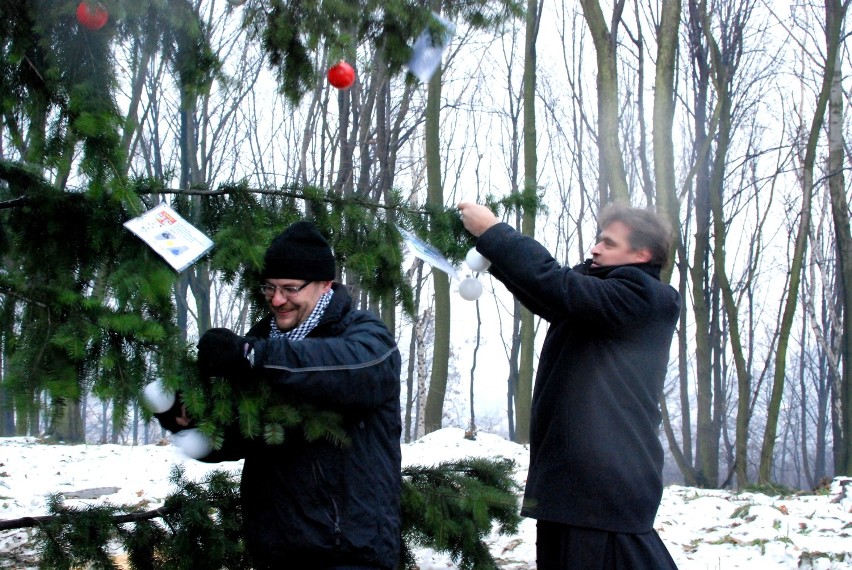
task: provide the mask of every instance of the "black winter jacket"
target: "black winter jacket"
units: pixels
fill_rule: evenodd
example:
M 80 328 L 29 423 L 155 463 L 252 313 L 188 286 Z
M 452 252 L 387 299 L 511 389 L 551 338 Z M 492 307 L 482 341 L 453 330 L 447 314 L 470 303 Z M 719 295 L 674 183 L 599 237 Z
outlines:
M 680 298 L 676 290 L 659 280 L 660 268 L 644 264 L 591 268 L 588 263 L 571 269 L 559 265 L 541 244 L 500 223 L 479 236 L 476 249 L 492 262 L 490 272 L 507 286 L 525 307 L 550 322 L 537 369 L 531 413 L 529 470 L 522 514 L 533 518 L 612 532 L 639 533 L 651 531 L 662 494 L 663 449 L 658 435 L 661 418 L 659 402 L 669 360 L 671 341 L 680 310 Z
M 308 443 L 297 433 L 288 432 L 284 445 L 272 446 L 243 439 L 235 428 L 227 434 L 222 448 L 203 460 L 212 462 L 245 458 L 241 484 L 245 540 L 253 559 L 260 567 L 283 568 L 319 568 L 342 565 L 365 565 L 391 569 L 397 566 L 400 551 L 401 433 L 400 406 L 400 356 L 393 337 L 380 319 L 368 312 L 351 309 L 351 299 L 344 285 L 334 284 L 334 294 L 319 325 L 301 342 L 259 340 L 254 344 L 255 366 L 263 366 L 265 380 L 279 391 L 341 414 L 352 443 L 342 448 L 322 439 Z M 267 340 L 271 331 L 269 316 L 251 328 L 247 336 Z

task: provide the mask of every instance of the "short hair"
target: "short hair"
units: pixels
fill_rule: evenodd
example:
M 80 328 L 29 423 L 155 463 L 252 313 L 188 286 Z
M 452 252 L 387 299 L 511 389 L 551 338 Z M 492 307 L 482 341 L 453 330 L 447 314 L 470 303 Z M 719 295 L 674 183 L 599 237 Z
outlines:
M 600 212 L 598 218 L 598 224 L 601 229 L 605 228 L 612 223 L 618 221 L 629 227 L 631 231 L 628 239 L 630 246 L 633 251 L 648 249 L 652 256 L 649 263 L 663 267 L 667 264 L 673 241 L 672 229 L 668 221 L 650 209 L 632 207 L 622 203 L 615 202 L 604 207 Z

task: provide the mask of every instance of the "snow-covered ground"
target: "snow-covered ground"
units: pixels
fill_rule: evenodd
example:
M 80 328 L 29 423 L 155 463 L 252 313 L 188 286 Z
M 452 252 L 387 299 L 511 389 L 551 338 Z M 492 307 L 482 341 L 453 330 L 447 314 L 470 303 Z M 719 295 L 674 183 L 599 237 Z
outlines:
M 655 526 L 681 570 L 773 569 L 802 568 L 825 569 L 852 568 L 852 478 L 836 478 L 827 494 L 780 497 L 673 486 L 666 488 Z M 200 479 L 211 469 L 240 470 L 241 463 L 209 465 L 189 459 L 172 445 L 127 446 L 109 445 L 47 445 L 33 438 L 0 439 L 0 519 L 6 520 L 46 514 L 46 497 L 51 493 L 62 493 L 68 506 L 108 503 L 115 505 L 145 504 L 146 509 L 155 508 L 173 490 L 169 483 L 170 468 L 176 463 L 184 464 L 187 478 Z M 404 464 L 431 465 L 447 460 L 476 456 L 512 458 L 518 464 L 517 479 L 523 485 L 529 455 L 525 447 L 491 434 L 480 433 L 475 441 L 465 439 L 463 430 L 448 427 L 403 447 Z M 515 570 L 535 568 L 535 521 L 524 519 L 516 536 L 490 536 L 489 545 L 501 568 Z M 0 568 L 36 568 L 28 541 L 32 531 L 20 530 L 0 532 Z M 455 567 L 446 556 L 423 550 L 417 552 L 420 570 L 451 570 Z

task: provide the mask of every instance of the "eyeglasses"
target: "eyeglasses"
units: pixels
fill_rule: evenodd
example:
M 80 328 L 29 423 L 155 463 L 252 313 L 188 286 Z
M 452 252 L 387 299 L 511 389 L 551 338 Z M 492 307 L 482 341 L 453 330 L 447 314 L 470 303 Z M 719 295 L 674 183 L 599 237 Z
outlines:
M 309 285 L 313 281 L 307 281 L 300 286 L 278 286 L 267 283 L 260 286 L 260 290 L 266 297 L 270 298 L 274 297 L 276 291 L 285 297 L 293 297 Z

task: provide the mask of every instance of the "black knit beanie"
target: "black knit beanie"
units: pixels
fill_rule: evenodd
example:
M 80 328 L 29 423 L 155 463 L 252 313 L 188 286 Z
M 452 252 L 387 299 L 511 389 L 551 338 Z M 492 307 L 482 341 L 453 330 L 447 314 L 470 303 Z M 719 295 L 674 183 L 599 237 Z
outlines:
M 301 221 L 293 224 L 287 228 L 273 240 L 265 255 L 262 277 L 274 279 L 302 279 L 312 281 L 330 281 L 335 279 L 335 259 L 327 242 L 312 223 L 305 221 Z

